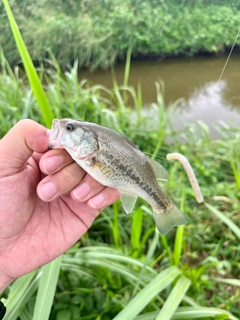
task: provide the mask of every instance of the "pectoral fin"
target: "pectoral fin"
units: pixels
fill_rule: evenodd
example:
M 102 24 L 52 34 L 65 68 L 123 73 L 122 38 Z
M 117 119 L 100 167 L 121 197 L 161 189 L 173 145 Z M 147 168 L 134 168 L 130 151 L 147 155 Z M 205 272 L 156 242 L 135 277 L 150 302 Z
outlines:
M 120 192 L 120 196 L 124 210 L 127 214 L 131 212 L 132 212 L 133 209 L 135 205 L 137 198 L 137 197 L 132 195 L 121 193 Z
M 171 228 L 175 226 L 178 226 L 186 224 L 188 221 L 184 214 L 174 205 L 169 211 L 161 212 L 163 213 L 158 213 L 157 211 L 153 211 L 155 223 L 156 223 L 157 228 L 162 235 L 166 235 Z
M 159 180 L 168 180 L 169 175 L 168 174 L 168 173 L 164 167 L 162 165 L 155 161 L 149 158 L 149 162 L 156 176 L 156 179 Z

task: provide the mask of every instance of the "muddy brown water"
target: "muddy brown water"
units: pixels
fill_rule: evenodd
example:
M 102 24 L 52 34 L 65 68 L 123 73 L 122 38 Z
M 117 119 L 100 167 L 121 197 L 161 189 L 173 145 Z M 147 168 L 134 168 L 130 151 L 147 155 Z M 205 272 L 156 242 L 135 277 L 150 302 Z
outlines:
M 177 118 L 173 115 L 173 121 L 174 125 L 177 129 L 183 127 L 187 124 L 196 122 L 200 120 L 204 122 L 209 126 L 211 137 L 219 137 L 218 133 L 213 127 L 221 121 L 230 125 L 240 127 L 240 54 L 235 54 L 231 56 L 220 80 L 219 80 L 228 56 L 214 57 L 200 57 L 188 59 L 184 58 L 170 58 L 159 61 L 132 61 L 129 80 L 129 85 L 137 88 L 137 84 L 141 83 L 142 90 L 143 104 L 147 105 L 152 102 L 156 102 L 156 92 L 155 81 L 163 80 L 165 87 L 165 101 L 167 105 L 182 97 L 182 101 L 178 105 L 180 112 Z M 94 83 L 103 85 L 109 88 L 113 88 L 111 70 L 99 70 L 92 73 L 88 71 L 81 70 L 79 74 L 79 79 L 88 78 Z M 124 64 L 118 64 L 115 68 L 115 72 L 119 85 L 123 83 L 124 71 Z

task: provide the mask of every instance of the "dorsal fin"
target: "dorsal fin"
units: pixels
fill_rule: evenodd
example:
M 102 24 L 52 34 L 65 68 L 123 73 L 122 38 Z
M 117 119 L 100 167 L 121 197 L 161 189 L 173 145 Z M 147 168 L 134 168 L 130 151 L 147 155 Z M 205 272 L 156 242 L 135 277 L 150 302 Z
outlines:
M 149 158 L 148 160 L 156 176 L 156 179 L 159 180 L 168 180 L 169 175 L 168 174 L 168 173 L 164 167 L 162 165 L 155 161 Z

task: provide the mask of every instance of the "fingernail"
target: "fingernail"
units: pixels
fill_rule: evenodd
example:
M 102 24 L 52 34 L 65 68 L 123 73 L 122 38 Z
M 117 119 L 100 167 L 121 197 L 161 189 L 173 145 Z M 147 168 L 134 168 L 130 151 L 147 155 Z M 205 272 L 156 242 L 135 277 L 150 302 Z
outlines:
M 98 194 L 89 201 L 91 206 L 94 208 L 98 208 L 101 207 L 101 206 L 103 203 L 105 199 L 103 195 L 102 194 Z
M 53 172 L 57 169 L 59 168 L 62 163 L 62 161 L 60 157 L 58 156 L 53 156 L 48 158 L 43 161 L 43 168 L 45 172 L 45 173 L 49 173 Z
M 89 185 L 86 183 L 84 182 L 82 183 L 73 190 L 73 193 L 76 198 L 80 200 L 84 199 L 91 191 L 91 189 Z
M 56 186 L 51 182 L 48 182 L 44 184 L 39 188 L 39 194 L 42 200 L 50 200 L 57 192 Z

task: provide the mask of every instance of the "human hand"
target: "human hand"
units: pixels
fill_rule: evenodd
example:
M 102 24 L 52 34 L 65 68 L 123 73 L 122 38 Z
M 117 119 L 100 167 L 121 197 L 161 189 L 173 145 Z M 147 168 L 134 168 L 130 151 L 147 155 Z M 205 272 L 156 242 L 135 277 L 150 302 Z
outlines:
M 49 262 L 59 256 L 74 244 L 89 228 L 102 209 L 117 200 L 119 195 L 117 190 L 102 186 L 84 171 L 79 165 L 75 163 L 65 150 L 48 150 L 48 139 L 49 133 L 47 129 L 31 120 L 22 120 L 13 127 L 0 142 L 0 275 L 0 292 L 4 290 L 12 280 L 29 272 Z

